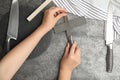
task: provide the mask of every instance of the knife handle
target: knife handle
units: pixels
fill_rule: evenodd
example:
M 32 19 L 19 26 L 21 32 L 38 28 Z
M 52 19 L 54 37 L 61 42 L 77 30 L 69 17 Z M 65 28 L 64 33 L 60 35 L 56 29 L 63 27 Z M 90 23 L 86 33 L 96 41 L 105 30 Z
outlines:
M 112 44 L 108 45 L 107 44 L 107 49 L 106 62 L 106 71 L 110 73 L 112 72 L 113 66 L 113 53 Z
M 68 38 L 68 42 L 70 45 L 71 47 L 73 43 L 73 41 L 72 36 L 69 36 Z
M 7 36 L 6 38 L 4 47 L 0 58 L 2 59 L 7 53 L 10 49 L 10 40 L 11 38 Z

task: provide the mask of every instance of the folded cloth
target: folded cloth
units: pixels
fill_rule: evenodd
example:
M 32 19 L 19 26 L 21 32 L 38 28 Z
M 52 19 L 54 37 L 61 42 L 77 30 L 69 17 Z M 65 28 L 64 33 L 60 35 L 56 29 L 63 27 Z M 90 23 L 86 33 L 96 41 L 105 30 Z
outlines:
M 54 3 L 58 6 L 64 8 L 70 13 L 75 14 L 73 15 L 84 16 L 87 18 L 102 20 L 106 20 L 107 19 L 108 7 L 109 5 L 111 6 L 110 9 L 112 10 L 114 17 L 113 22 L 114 26 L 113 24 L 114 30 L 114 39 L 119 39 L 120 37 L 120 8 L 119 10 L 120 6 L 120 1 L 118 0 L 111 0 L 111 2 L 111 4 L 109 4 L 110 1 L 110 0 L 53 0 Z
M 111 4 L 112 8 L 111 9 L 114 15 L 119 16 L 120 16 L 120 0 L 111 0 Z

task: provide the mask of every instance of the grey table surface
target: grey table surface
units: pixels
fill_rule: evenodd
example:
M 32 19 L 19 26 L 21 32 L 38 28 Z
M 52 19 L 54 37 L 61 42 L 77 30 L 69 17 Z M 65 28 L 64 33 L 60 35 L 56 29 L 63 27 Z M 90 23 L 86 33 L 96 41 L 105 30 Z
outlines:
M 120 80 L 120 40 L 115 40 L 113 44 L 114 56 L 114 63 L 113 72 L 111 73 L 107 73 L 106 70 L 106 65 L 105 61 L 106 53 L 106 48 L 104 38 L 104 21 L 100 21 L 91 19 L 86 19 L 87 23 L 85 25 L 72 29 L 72 32 L 73 38 L 78 44 L 81 49 L 81 65 L 80 65 L 75 69 L 74 70 L 72 74 L 72 80 Z M 67 42 L 66 37 L 64 32 L 58 34 L 54 34 L 54 31 L 52 35 L 53 35 L 51 43 L 48 49 L 42 54 L 34 59 L 28 60 L 24 63 L 20 69 L 13 78 L 12 80 L 57 80 L 59 69 L 59 64 L 61 59 L 64 52 L 64 49 Z M 1 20 L 1 16 L 8 12 L 10 8 L 11 0 L 0 0 L 0 18 Z M 19 1 L 21 5 L 25 5 L 27 4 L 30 6 L 37 8 L 43 1 L 44 0 L 19 0 Z M 73 19 L 78 16 L 76 16 L 69 14 L 69 19 Z M 54 4 L 50 4 L 47 8 L 48 8 Z M 62 22 L 62 21 L 63 20 L 59 21 Z

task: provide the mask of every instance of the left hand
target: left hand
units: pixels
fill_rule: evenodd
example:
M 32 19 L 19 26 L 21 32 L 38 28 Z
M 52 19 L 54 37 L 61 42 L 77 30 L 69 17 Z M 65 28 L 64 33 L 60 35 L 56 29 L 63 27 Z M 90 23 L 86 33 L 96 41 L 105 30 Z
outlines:
M 58 20 L 64 16 L 68 15 L 67 14 L 67 11 L 65 9 L 57 7 L 53 7 L 45 11 L 43 20 L 42 25 L 45 25 L 48 30 L 50 30 L 54 27 Z

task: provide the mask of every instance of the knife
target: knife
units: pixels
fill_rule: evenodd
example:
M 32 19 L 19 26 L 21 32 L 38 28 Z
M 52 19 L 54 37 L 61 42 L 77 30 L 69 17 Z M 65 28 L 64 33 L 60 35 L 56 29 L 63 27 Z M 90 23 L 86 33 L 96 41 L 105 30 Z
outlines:
M 113 24 L 113 15 L 111 11 L 108 11 L 107 21 L 106 26 L 105 32 L 106 30 L 105 35 L 105 37 L 107 49 L 106 60 L 106 71 L 108 72 L 112 72 L 113 66 L 113 44 L 112 44 L 114 39 L 114 35 Z
M 73 41 L 72 36 L 70 30 L 70 25 L 68 23 L 68 17 L 66 15 L 64 18 L 65 27 L 66 25 L 67 27 L 66 31 L 65 31 L 68 42 L 70 45 L 71 47 L 73 43 Z
M 8 27 L 6 41 L 6 51 L 8 52 L 10 49 L 10 40 L 12 39 L 17 40 L 18 33 L 19 21 L 19 4 L 18 0 L 13 0 L 12 3 L 10 12 L 9 19 Z

